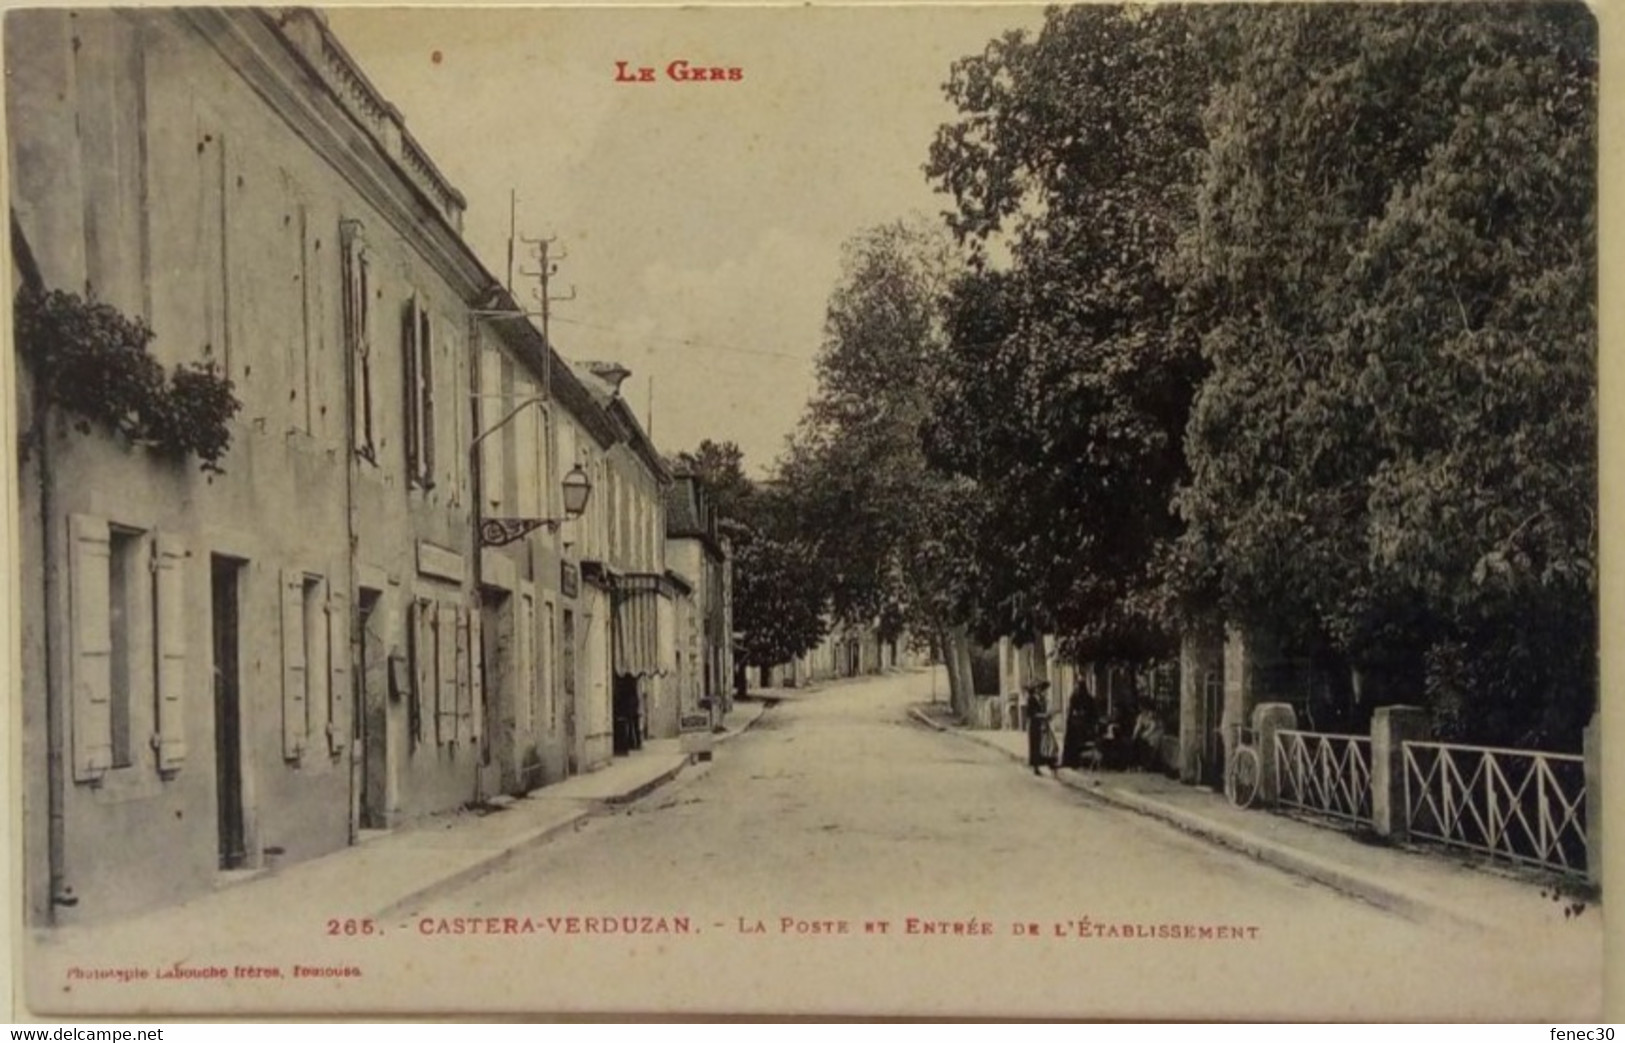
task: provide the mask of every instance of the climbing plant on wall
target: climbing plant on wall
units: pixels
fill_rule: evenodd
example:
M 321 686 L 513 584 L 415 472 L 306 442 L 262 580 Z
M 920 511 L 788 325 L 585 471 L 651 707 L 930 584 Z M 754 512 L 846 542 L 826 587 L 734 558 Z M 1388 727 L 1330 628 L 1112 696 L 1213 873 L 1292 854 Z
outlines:
M 77 429 L 86 433 L 97 423 L 167 455 L 196 455 L 205 471 L 217 473 L 231 442 L 229 422 L 241 407 L 232 383 L 212 362 L 182 364 L 168 372 L 147 350 L 155 332 L 140 318 L 132 319 L 108 304 L 58 290 L 40 292 L 25 288 L 17 294 L 15 326 L 18 349 L 34 371 L 44 400 L 77 415 Z

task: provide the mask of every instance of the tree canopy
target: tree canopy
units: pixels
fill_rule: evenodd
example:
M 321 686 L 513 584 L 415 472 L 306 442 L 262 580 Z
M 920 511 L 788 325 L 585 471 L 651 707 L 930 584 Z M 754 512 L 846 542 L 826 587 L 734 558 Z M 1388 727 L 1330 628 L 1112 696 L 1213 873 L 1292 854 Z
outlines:
M 796 500 L 800 524 L 810 533 L 826 568 L 833 614 L 845 622 L 878 622 L 883 639 L 893 639 L 909 628 L 918 634 L 941 633 L 954 616 L 966 563 L 975 556 L 964 541 L 976 505 L 964 482 L 931 470 L 921 450 L 920 429 L 931 403 L 944 340 L 942 304 L 960 262 L 950 239 L 940 230 L 915 219 L 867 229 L 846 243 L 842 277 L 827 308 L 824 345 L 818 360 L 818 387 L 781 467 L 782 479 Z
M 995 633 L 1058 632 L 1086 658 L 1142 659 L 1165 652 L 1178 631 L 1230 622 L 1270 632 L 1295 653 L 1338 657 L 1388 697 L 1427 698 L 1444 733 L 1533 742 L 1576 735 L 1595 687 L 1595 328 L 1596 34 L 1590 14 L 1578 4 L 1074 7 L 1052 10 L 1036 37 L 1010 32 L 954 65 L 945 90 L 960 114 L 938 131 L 925 172 L 954 202 L 947 221 L 975 258 L 946 305 L 947 341 L 924 445 L 933 464 L 974 481 L 984 497 L 978 621 Z
M 1193 34 L 1193 8 L 1077 8 L 1052 10 L 1036 39 L 1010 33 L 955 65 L 946 90 L 962 114 L 938 132 L 926 173 L 957 205 L 948 222 L 983 262 L 954 287 L 947 355 L 926 443 L 936 464 L 973 479 L 985 492 L 990 516 L 981 542 L 1002 555 L 998 567 L 986 569 L 981 629 L 1025 637 L 1038 632 L 1060 632 L 1081 656 L 1139 659 L 1167 650 L 1172 637 L 1157 597 L 1156 549 L 1179 532 L 1171 494 L 1184 473 L 1182 436 L 1200 364 L 1196 340 L 1181 316 L 1165 267 L 1190 208 L 1207 65 Z
M 938 130 L 923 171 L 951 203 L 943 231 L 913 220 L 872 228 L 852 238 L 827 313 L 817 392 L 779 468 L 768 531 L 837 619 L 1020 639 L 1056 633 L 1074 658 L 1142 663 L 1168 655 L 1182 636 L 1232 624 L 1269 635 L 1291 655 L 1333 664 L 1374 701 L 1426 701 L 1441 734 L 1509 744 L 1572 746 L 1596 699 L 1596 24 L 1580 4 L 1550 4 L 1080 6 L 1050 9 L 1038 34 L 1006 33 L 952 66 L 945 91 L 958 114 Z
M 1595 678 L 1595 35 L 1589 13 L 1571 5 L 1360 6 L 1250 8 L 1231 15 L 1234 66 L 1205 109 L 1208 144 L 1193 222 L 1182 237 L 1178 271 L 1210 372 L 1198 391 L 1186 448 L 1192 474 L 1180 494 L 1188 572 L 1217 582 L 1224 616 L 1333 649 L 1387 681 L 1391 694 L 1426 692 L 1444 731 L 1510 742 L 1577 734 Z
M 677 469 L 699 479 L 717 512 L 720 532 L 729 540 L 733 553 L 733 626 L 740 636 L 735 655 L 742 666 L 771 666 L 791 660 L 814 647 L 825 633 L 826 585 L 811 546 L 793 523 L 793 512 L 784 505 L 784 493 L 772 485 L 758 485 L 745 475 L 743 451 L 732 441 L 717 442 L 706 439 L 693 450 L 677 454 Z

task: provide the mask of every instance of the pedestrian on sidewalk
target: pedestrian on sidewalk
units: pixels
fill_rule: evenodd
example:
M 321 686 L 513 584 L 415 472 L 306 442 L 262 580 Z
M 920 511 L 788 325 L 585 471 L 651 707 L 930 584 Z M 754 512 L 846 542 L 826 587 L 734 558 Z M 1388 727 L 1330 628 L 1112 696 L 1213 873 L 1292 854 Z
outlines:
M 1161 760 L 1162 724 L 1150 706 L 1143 706 L 1136 718 L 1131 738 L 1137 767 L 1146 771 L 1160 771 L 1162 767 Z
M 1046 681 L 1038 681 L 1028 686 L 1025 707 L 1028 738 L 1028 762 L 1035 775 L 1041 775 L 1041 767 L 1048 766 L 1053 773 L 1056 769 L 1053 732 L 1050 727 L 1047 694 L 1050 684 Z
M 1061 765 L 1076 769 L 1082 767 L 1086 750 L 1096 742 L 1099 725 L 1098 709 L 1081 677 L 1075 685 L 1068 702 L 1062 746 Z

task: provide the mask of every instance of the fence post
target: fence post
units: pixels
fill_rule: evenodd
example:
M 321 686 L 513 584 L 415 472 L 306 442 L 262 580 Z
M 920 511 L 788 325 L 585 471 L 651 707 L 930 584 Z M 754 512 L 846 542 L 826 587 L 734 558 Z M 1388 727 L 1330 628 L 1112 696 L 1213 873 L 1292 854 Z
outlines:
M 1583 733 L 1584 779 L 1586 790 L 1584 809 L 1586 824 L 1586 852 L 1588 879 L 1600 890 L 1603 883 L 1603 820 L 1602 751 L 1601 712 L 1596 712 Z
M 1261 703 L 1253 709 L 1253 727 L 1260 765 L 1259 803 L 1266 807 L 1274 805 L 1277 801 L 1280 790 L 1276 754 L 1276 732 L 1283 729 L 1292 731 L 1297 725 L 1294 707 L 1287 703 Z
M 1427 714 L 1422 708 L 1409 706 L 1386 706 L 1375 709 L 1371 725 L 1371 773 L 1373 826 L 1378 835 L 1393 841 L 1403 841 L 1408 837 L 1409 825 L 1405 803 L 1405 765 L 1403 744 L 1408 741 L 1423 741 L 1428 737 Z

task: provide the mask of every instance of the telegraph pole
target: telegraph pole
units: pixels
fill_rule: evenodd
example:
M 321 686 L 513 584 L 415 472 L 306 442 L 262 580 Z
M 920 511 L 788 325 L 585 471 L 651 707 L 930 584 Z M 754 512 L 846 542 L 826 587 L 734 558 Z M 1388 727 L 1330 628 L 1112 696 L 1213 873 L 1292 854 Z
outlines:
M 541 332 L 549 353 L 543 372 L 543 396 L 550 399 L 552 378 L 550 322 L 551 302 L 573 300 L 576 295 L 575 286 L 571 286 L 568 294 L 555 296 L 551 291 L 551 280 L 558 271 L 558 263 L 569 256 L 561 249 L 557 255 L 551 254 L 552 246 L 557 240 L 557 236 L 533 239 L 521 237 L 522 242 L 534 248 L 538 266 L 535 270 L 521 269 L 521 274 L 538 280 L 539 285 L 536 293 L 540 306 Z

